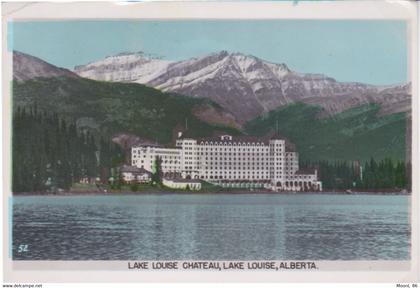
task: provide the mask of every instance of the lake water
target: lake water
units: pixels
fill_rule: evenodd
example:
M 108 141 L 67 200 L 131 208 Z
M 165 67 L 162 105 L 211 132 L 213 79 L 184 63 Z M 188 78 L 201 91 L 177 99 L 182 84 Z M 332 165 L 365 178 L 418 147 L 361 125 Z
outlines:
M 282 195 L 252 194 L 234 195 L 222 194 L 192 195 L 167 194 L 163 195 L 81 196 L 22 196 L 13 198 L 13 259 L 72 260 L 279 260 L 405 260 L 410 258 L 409 196 L 351 195 L 320 195 L 308 194 Z

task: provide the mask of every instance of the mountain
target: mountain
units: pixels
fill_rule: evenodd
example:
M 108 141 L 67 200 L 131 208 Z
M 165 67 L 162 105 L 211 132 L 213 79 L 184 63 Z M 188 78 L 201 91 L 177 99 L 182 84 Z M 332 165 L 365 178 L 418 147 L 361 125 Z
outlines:
M 57 67 L 46 62 L 38 58 L 18 51 L 13 51 L 13 79 L 19 81 L 23 81 L 36 78 L 45 77 L 43 78 L 56 77 L 62 77 L 62 76 L 74 78 L 79 78 L 79 76 L 69 70 L 62 68 Z
M 234 134 L 263 135 L 271 132 L 278 127 L 279 133 L 295 144 L 302 160 L 368 160 L 371 156 L 378 160 L 387 158 L 405 160 L 407 120 L 405 113 L 396 113 L 389 115 L 382 115 L 378 113 L 380 109 L 379 105 L 366 105 L 344 111 L 327 118 L 319 118 L 320 107 L 299 103 L 288 104 L 264 114 L 246 123 L 242 132 L 233 127 L 204 121 L 196 116 L 197 110 L 218 111 L 212 118 L 220 117 L 221 109 L 218 105 L 207 99 L 197 99 L 163 92 L 140 84 L 103 82 L 81 78 L 55 77 L 53 78 L 38 78 L 21 82 L 15 81 L 13 85 L 13 109 L 33 108 L 50 113 L 56 113 L 62 118 L 75 121 L 80 129 L 90 131 L 97 135 L 111 139 L 125 149 L 139 142 L 168 144 L 172 142 L 175 128 L 183 127 L 186 119 L 188 119 L 189 134 L 193 137 L 203 137 L 223 133 Z
M 53 77 L 39 77 L 31 72 L 27 75 L 23 74 L 21 78 L 30 80 L 18 80 L 15 76 L 12 87 L 13 109 L 25 108 L 38 109 L 47 113 L 57 113 L 59 117 L 76 121 L 78 128 L 93 131 L 95 135 L 111 139 L 126 149 L 136 143 L 140 142 L 169 144 L 173 140 L 174 130 L 184 126 L 185 120 L 188 120 L 189 134 L 194 137 L 208 136 L 220 133 L 257 135 L 263 135 L 276 129 L 295 144 L 302 160 L 366 160 L 373 156 L 378 160 L 388 157 L 401 160 L 410 158 L 410 116 L 403 111 L 397 113 L 384 110 L 384 105 L 376 104 L 366 104 L 361 101 L 362 105 L 341 111 L 327 117 L 318 117 L 326 111 L 316 105 L 290 101 L 280 107 L 274 108 L 245 123 L 240 131 L 235 117 L 218 104 L 209 99 L 189 97 L 173 93 L 165 92 L 137 83 L 104 82 L 87 79 L 73 75 L 63 76 L 59 73 L 52 73 Z M 402 106 L 406 105 L 403 101 L 407 95 L 401 91 L 410 88 L 406 86 L 381 87 L 374 97 L 400 97 Z M 329 105 L 334 109 L 334 98 L 339 103 L 339 95 L 330 96 Z M 322 96 L 307 97 L 305 101 L 316 103 Z M 293 73 L 284 65 L 282 70 L 277 73 Z M 50 71 L 62 71 L 48 63 Z M 21 67 L 20 71 L 31 71 L 31 67 Z M 400 106 L 393 104 L 393 111 L 398 111 Z M 20 62 L 30 64 L 30 60 Z M 368 98 L 367 102 L 376 100 Z M 207 66 L 202 61 L 201 66 Z
M 124 82 L 148 83 L 149 81 L 162 74 L 172 62 L 151 57 L 141 52 L 135 53 L 121 53 L 117 55 L 107 57 L 103 60 L 85 65 L 77 66 L 75 68 L 76 73 L 86 78 L 103 81 Z
M 376 104 L 369 104 L 350 109 L 327 118 L 319 119 L 317 116 L 321 108 L 301 103 L 295 103 L 286 105 L 271 111 L 245 124 L 245 133 L 256 135 L 264 135 L 270 131 L 277 129 L 279 133 L 295 143 L 300 159 L 304 161 L 331 160 L 352 160 L 367 161 L 372 157 L 376 159 L 390 158 L 397 160 L 409 159 L 410 156 L 406 149 L 410 149 L 410 143 L 406 137 L 410 130 L 407 124 L 407 116 L 403 112 L 390 115 L 379 115 L 380 106 Z
M 153 88 L 134 83 L 123 83 L 101 82 L 83 78 L 63 77 L 54 77 L 52 78 L 37 78 L 22 82 L 14 81 L 13 86 L 13 99 L 14 109 L 29 107 L 35 107 L 40 110 L 50 113 L 56 113 L 62 118 L 74 120 L 80 129 L 88 129 L 97 135 L 101 135 L 108 138 L 115 137 L 123 133 L 158 142 L 162 144 L 169 144 L 172 140 L 174 130 L 177 125 L 183 125 L 187 118 L 190 134 L 195 137 L 210 136 L 219 131 L 225 133 L 239 134 L 237 129 L 224 123 L 222 118 L 216 124 L 205 122 L 195 115 L 195 110 L 200 109 L 207 111 L 216 111 L 219 118 L 223 110 L 215 103 L 206 99 L 198 99 L 162 92 Z
M 158 89 L 196 97 L 209 98 L 234 115 L 238 122 L 242 124 L 275 108 L 292 103 L 299 102 L 320 106 L 325 109 L 320 113 L 325 116 L 332 115 L 357 106 L 373 103 L 381 104 L 381 113 L 388 114 L 399 112 L 409 112 L 411 106 L 410 85 L 383 87 L 359 83 L 349 83 L 339 82 L 332 78 L 321 74 L 303 74 L 293 71 L 285 64 L 278 64 L 265 61 L 254 56 L 223 51 L 197 58 L 174 62 L 151 58 L 141 53 L 127 54 L 112 56 L 87 65 L 75 67 L 74 72 L 83 77 L 99 80 L 119 82 L 133 82 L 145 84 Z

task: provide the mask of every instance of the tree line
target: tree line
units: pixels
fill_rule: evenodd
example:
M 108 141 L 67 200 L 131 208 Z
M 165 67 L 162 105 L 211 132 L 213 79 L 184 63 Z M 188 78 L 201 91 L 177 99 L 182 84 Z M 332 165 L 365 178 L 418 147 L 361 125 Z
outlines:
M 18 107 L 13 113 L 12 132 L 12 192 L 41 192 L 63 190 L 69 189 L 73 183 L 86 179 L 99 179 L 105 183 L 110 174 L 110 170 L 123 159 L 121 149 L 115 144 L 101 137 L 96 137 L 88 131 L 80 131 L 74 122 L 60 118 L 57 114 L 39 110 L 35 107 L 25 108 Z
M 74 122 L 60 118 L 57 114 L 39 110 L 35 107 L 23 108 L 18 107 L 13 113 L 12 132 L 12 192 L 33 192 L 56 191 L 60 189 L 67 190 L 75 183 L 85 179 L 98 179 L 103 183 L 107 183 L 112 171 L 124 161 L 123 152 L 120 147 L 103 137 L 95 136 L 88 131 L 81 131 Z M 352 189 L 352 188 L 373 190 L 377 189 L 411 189 L 411 164 L 398 160 L 393 160 L 388 158 L 378 161 L 373 158 L 363 163 L 359 161 L 319 161 L 315 162 L 305 161 L 300 163 L 300 168 L 316 168 L 324 189 Z M 153 181 L 159 184 L 161 175 L 160 159 L 156 159 L 154 170 Z
M 363 162 L 357 161 L 318 161 L 316 162 L 304 161 L 300 163 L 300 167 L 305 168 L 314 168 L 318 170 L 318 174 L 324 189 L 350 189 L 354 188 L 359 189 L 377 190 L 384 189 L 410 189 L 411 185 L 411 165 L 400 160 L 394 160 L 387 158 L 377 161 L 372 158 L 368 161 Z

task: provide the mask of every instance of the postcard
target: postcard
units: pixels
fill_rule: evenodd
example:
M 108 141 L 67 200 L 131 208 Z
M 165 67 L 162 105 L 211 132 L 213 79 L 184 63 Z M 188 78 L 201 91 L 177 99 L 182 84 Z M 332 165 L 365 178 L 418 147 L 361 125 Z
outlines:
M 418 97 L 416 6 L 408 1 L 384 2 L 345 1 L 317 2 L 250 2 L 55 3 L 4 3 L 3 24 L 3 233 L 4 270 L 6 282 L 43 282 L 244 281 L 296 282 L 327 281 L 415 283 L 419 279 L 418 232 Z

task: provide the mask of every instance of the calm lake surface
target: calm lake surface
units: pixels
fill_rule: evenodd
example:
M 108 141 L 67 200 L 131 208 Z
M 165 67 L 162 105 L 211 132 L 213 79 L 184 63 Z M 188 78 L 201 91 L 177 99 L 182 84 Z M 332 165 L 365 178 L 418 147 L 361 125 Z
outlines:
M 232 195 L 225 194 L 189 195 L 166 194 L 161 195 L 81 196 L 27 196 L 13 197 L 13 259 L 32 260 L 249 260 L 307 260 L 405 260 L 410 258 L 409 196 L 351 195 L 282 195 L 254 194 Z M 27 245 L 27 251 L 19 252 L 19 245 Z

